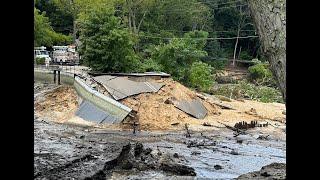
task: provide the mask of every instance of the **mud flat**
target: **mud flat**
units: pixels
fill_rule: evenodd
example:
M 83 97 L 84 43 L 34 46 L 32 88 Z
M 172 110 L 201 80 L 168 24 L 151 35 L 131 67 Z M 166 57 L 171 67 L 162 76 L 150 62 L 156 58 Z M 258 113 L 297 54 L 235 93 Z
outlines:
M 39 95 L 40 100 L 36 110 L 45 109 L 42 113 L 35 113 L 34 124 L 34 179 L 192 179 L 199 178 L 222 179 L 232 179 L 251 172 L 260 171 L 262 167 L 274 163 L 286 163 L 286 151 L 285 132 L 278 126 L 258 127 L 244 131 L 247 133 L 240 134 L 230 129 L 216 123 L 217 127 L 200 128 L 203 121 L 197 126 L 191 126 L 188 135 L 183 127 L 175 130 L 149 131 L 140 130 L 133 134 L 132 130 L 124 130 L 120 128 L 95 126 L 90 124 L 81 123 L 74 125 L 67 123 L 52 120 L 46 112 L 64 111 L 63 106 L 72 107 L 68 109 L 75 109 L 77 102 L 73 101 L 72 90 L 65 89 L 68 95 L 63 96 L 64 100 L 47 103 L 41 100 L 45 95 Z M 39 89 L 37 93 L 53 88 L 58 88 L 45 86 Z M 285 171 L 280 171 L 281 177 L 285 176 Z M 51 92 L 47 97 L 54 99 Z M 262 177 L 269 174 L 262 173 Z M 53 105 L 62 105 L 57 108 Z M 60 94 L 54 94 L 57 98 Z M 66 102 L 70 101 L 71 105 Z
M 187 138 L 184 132 L 161 132 L 157 133 L 145 132 L 140 132 L 134 135 L 129 131 L 99 130 L 86 127 L 82 127 L 60 124 L 49 122 L 35 118 L 35 145 L 34 149 L 35 157 L 35 179 L 47 178 L 52 179 L 69 178 L 82 179 L 92 177 L 102 171 L 107 179 L 123 179 L 129 177 L 133 178 L 138 177 L 148 179 L 149 177 L 160 178 L 180 177 L 179 173 L 169 172 L 159 168 L 142 168 L 134 167 L 127 169 L 116 168 L 111 171 L 107 170 L 103 171 L 106 163 L 115 159 L 121 154 L 122 148 L 130 143 L 134 144 L 138 142 L 143 144 L 144 149 L 150 148 L 151 154 L 160 158 L 169 157 L 168 162 L 173 162 L 186 167 L 193 168 L 197 178 L 236 178 L 243 174 L 259 170 L 264 166 L 275 162 L 284 163 L 286 157 L 285 142 L 277 139 L 263 140 L 258 139 L 255 135 L 242 136 L 243 142 L 237 144 L 237 138 L 233 136 L 233 132 L 228 131 L 196 133 L 191 134 L 191 138 Z M 195 176 L 187 176 L 191 178 Z

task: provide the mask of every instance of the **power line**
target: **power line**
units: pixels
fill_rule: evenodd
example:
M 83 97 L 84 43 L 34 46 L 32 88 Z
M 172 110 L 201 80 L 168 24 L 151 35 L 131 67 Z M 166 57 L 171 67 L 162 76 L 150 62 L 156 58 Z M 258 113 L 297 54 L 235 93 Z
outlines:
M 151 36 L 141 35 L 137 35 L 140 36 L 149 38 L 164 39 L 188 39 L 201 40 L 205 39 L 206 40 L 225 40 L 238 39 L 236 38 L 240 39 L 255 38 L 260 37 L 258 36 L 252 36 L 236 37 L 225 37 L 209 38 L 192 38 L 180 37 L 182 38 L 176 37 L 171 38 L 169 37 L 161 37 Z
M 196 10 L 190 11 L 190 9 L 177 9 L 175 10 L 164 10 L 165 13 L 168 13 L 168 11 L 170 15 L 170 13 L 183 12 L 204 12 L 201 10 Z M 210 9 L 208 10 L 212 10 L 225 9 L 237 7 L 247 6 L 247 4 L 241 4 L 243 5 L 229 6 L 217 8 L 211 8 L 209 7 Z M 116 9 L 115 11 L 119 12 L 123 12 L 123 10 Z M 150 10 L 146 10 L 146 12 L 150 12 Z
M 212 30 L 214 31 L 201 30 L 201 31 L 210 32 L 215 32 L 219 33 L 228 32 L 237 32 L 237 30 L 228 30 L 220 31 L 216 31 Z M 180 32 L 191 32 L 194 30 L 185 31 L 187 30 L 165 30 L 165 31 Z M 256 32 L 256 30 L 240 30 L 240 32 Z M 198 31 L 200 31 L 199 29 Z
M 161 34 L 155 33 L 149 33 L 151 32 L 144 34 L 138 34 L 138 36 L 151 36 L 149 35 L 154 36 L 158 37 L 163 38 Z M 174 38 L 180 38 L 178 37 L 171 37 Z M 223 38 L 228 38 L 226 37 L 220 37 Z M 186 31 L 189 32 L 193 32 L 191 31 Z M 256 36 L 254 35 L 249 35 L 252 36 Z M 183 38 L 185 37 L 180 37 Z

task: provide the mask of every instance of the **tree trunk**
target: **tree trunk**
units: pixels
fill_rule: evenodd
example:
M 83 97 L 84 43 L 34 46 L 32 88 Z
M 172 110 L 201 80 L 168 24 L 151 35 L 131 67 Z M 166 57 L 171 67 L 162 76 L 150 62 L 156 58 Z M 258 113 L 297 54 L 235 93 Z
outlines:
M 238 55 L 238 59 L 241 60 L 240 58 L 242 46 L 240 46 L 240 49 Z M 248 49 L 249 49 L 249 48 L 248 47 Z M 245 60 L 246 60 L 246 59 L 245 58 Z
M 147 12 L 148 11 L 145 11 L 140 21 L 137 29 L 137 33 L 139 33 L 141 25 Z
M 237 47 L 239 39 L 238 36 L 239 38 L 240 30 L 240 26 L 238 29 L 237 37 L 235 45 L 233 59 L 232 66 L 234 67 L 235 66 L 236 54 Z
M 286 102 L 286 0 L 247 0 L 251 14 L 255 23 L 256 28 L 263 48 L 263 52 L 267 58 L 271 65 L 271 69 L 277 80 L 278 84 L 283 96 L 284 101 Z

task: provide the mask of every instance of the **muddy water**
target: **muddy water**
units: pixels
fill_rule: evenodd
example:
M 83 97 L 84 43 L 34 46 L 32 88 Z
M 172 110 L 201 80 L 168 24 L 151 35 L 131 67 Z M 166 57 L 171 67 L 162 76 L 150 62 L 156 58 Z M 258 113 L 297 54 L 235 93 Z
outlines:
M 194 168 L 198 178 L 213 178 L 224 179 L 235 178 L 242 174 L 259 170 L 263 166 L 267 165 L 274 162 L 281 162 L 285 163 L 286 154 L 285 147 L 285 141 L 275 139 L 265 140 L 259 140 L 253 135 L 241 135 L 244 140 L 241 144 L 237 143 L 232 131 L 224 130 L 220 132 L 193 133 L 190 138 L 186 138 L 183 132 L 165 132 L 160 133 L 140 132 L 135 135 L 128 131 L 97 130 L 86 127 L 80 127 L 46 122 L 36 117 L 35 122 L 35 147 L 34 151 L 35 155 L 35 177 L 38 179 L 46 178 L 53 179 L 68 178 L 83 179 L 91 176 L 103 168 L 105 162 L 115 158 L 120 153 L 122 146 L 129 142 L 142 142 L 145 148 L 149 147 L 164 154 L 177 154 L 183 164 Z M 150 170 L 142 172 L 133 170 L 125 171 L 113 171 L 112 174 L 108 175 L 108 179 L 124 179 L 130 176 L 130 179 L 161 179 L 177 177 L 164 172 Z

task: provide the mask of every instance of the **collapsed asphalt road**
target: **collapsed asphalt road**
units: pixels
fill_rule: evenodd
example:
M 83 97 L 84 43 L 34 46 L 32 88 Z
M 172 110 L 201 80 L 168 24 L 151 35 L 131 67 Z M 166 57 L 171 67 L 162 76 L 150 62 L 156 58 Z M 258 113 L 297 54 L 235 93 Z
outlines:
M 279 139 L 271 134 L 262 134 L 256 131 L 252 131 L 245 135 L 239 135 L 234 138 L 234 132 L 226 128 L 222 128 L 218 131 L 190 132 L 190 137 L 186 136 L 185 132 L 179 132 L 175 131 L 167 132 L 149 132 L 143 131 L 139 132 L 134 135 L 131 131 L 118 131 L 110 129 L 99 129 L 88 126 L 77 126 L 55 123 L 42 117 L 34 117 L 34 175 L 35 179 L 160 179 L 178 177 L 185 179 L 204 178 L 211 178 L 225 179 L 236 178 L 240 175 L 259 170 L 264 166 L 276 162 L 285 164 L 286 154 L 285 140 Z M 281 177 L 285 177 L 285 171 L 281 171 Z

